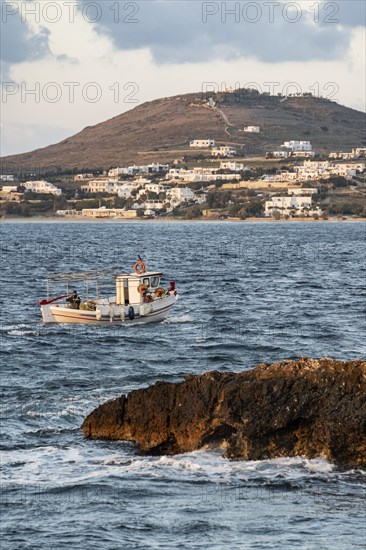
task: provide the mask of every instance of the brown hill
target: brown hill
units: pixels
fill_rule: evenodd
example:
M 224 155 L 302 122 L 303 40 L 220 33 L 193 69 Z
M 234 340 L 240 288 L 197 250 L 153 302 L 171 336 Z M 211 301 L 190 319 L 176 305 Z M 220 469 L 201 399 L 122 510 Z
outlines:
M 365 144 L 366 114 L 322 98 L 316 98 L 309 95 L 294 97 L 271 96 L 251 90 L 242 89 L 232 93 L 201 93 L 165 98 L 145 103 L 129 111 L 97 125 L 84 128 L 81 132 L 56 144 L 30 152 L 1 158 L 1 169 L 3 173 L 23 172 L 32 170 L 41 173 L 56 169 L 64 171 L 111 167 L 119 165 L 157 161 L 170 162 L 177 157 L 202 154 L 202 151 L 195 152 L 189 149 L 189 139 L 213 138 L 221 144 L 234 144 L 241 147 L 245 154 L 262 154 L 267 150 L 279 147 L 284 140 L 295 139 L 309 139 L 316 150 L 345 150 Z M 244 125 L 260 125 L 261 134 L 248 134 L 243 131 Z M 215 109 L 208 105 L 209 96 L 215 101 Z

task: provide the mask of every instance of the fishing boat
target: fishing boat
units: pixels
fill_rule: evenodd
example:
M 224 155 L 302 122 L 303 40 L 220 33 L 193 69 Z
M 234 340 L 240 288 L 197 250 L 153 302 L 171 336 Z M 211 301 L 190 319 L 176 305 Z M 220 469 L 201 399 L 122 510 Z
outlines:
M 77 273 L 55 274 L 48 277 L 46 281 L 47 289 L 47 298 L 39 302 L 44 323 L 70 323 L 100 325 L 114 324 L 149 323 L 165 320 L 178 298 L 178 294 L 175 287 L 175 282 L 171 281 L 168 288 L 164 289 L 161 285 L 162 272 L 156 271 L 147 271 L 145 264 L 141 259 L 134 266 L 133 273 L 115 273 L 108 271 L 92 271 Z M 66 290 L 65 294 L 54 298 L 51 297 L 51 288 L 65 284 Z M 70 295 L 70 288 L 81 284 L 84 288 L 84 293 L 80 297 L 75 289 Z

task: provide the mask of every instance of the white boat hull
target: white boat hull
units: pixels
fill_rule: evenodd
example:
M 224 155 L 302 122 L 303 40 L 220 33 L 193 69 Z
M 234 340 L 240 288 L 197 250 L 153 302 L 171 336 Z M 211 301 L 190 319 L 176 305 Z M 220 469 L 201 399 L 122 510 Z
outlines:
M 49 305 L 41 306 L 43 321 L 46 323 L 62 323 L 83 324 L 105 326 L 109 325 L 140 324 L 159 322 L 167 318 L 168 314 L 179 297 L 172 294 L 168 296 L 150 303 L 141 305 L 132 305 L 134 308 L 134 319 L 129 318 L 129 306 L 117 306 L 114 304 L 97 306 L 96 311 L 90 311 L 78 309 L 73 309 L 64 304 L 60 305 Z

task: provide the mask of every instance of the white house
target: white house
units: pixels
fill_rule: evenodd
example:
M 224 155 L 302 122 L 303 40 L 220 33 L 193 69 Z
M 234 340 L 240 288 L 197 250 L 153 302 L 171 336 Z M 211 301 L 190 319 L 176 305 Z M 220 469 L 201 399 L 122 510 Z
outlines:
M 244 132 L 251 133 L 260 133 L 260 126 L 248 126 L 244 127 Z
M 82 209 L 82 217 L 103 218 L 137 218 L 137 210 L 114 209 L 114 208 L 110 209 L 103 206 L 102 207 L 93 209 Z
M 354 165 L 340 164 L 336 164 L 331 168 L 331 172 L 333 175 L 337 175 L 342 176 L 346 178 L 351 178 L 357 174 L 357 169 Z
M 136 186 L 144 186 L 151 183 L 151 180 L 141 176 L 138 176 L 140 177 L 134 179 L 133 182 Z
M 237 150 L 233 147 L 229 146 L 219 146 L 221 147 L 214 148 L 212 149 L 211 154 L 212 156 L 217 157 L 226 157 L 230 158 L 236 155 L 237 154 Z
M 332 159 L 349 159 L 353 158 L 353 153 L 351 152 L 347 152 L 345 153 L 340 151 L 338 152 L 333 152 L 329 153 L 329 158 Z
M 128 189 L 131 193 L 131 191 L 140 187 L 141 187 L 141 183 L 138 181 L 119 181 L 118 184 L 124 189 Z
M 150 209 L 146 209 L 144 212 L 144 216 L 147 217 L 155 217 L 156 215 L 155 211 Z
M 333 166 L 338 167 L 343 167 L 350 170 L 355 170 L 361 172 L 365 171 L 366 164 L 363 162 L 354 162 L 356 163 L 340 164 L 336 164 Z
M 357 174 L 357 171 L 363 172 L 365 168 L 365 163 L 350 163 L 346 164 L 342 163 L 333 163 L 329 161 L 318 162 L 314 161 L 304 161 L 303 165 L 296 168 L 298 175 L 298 179 L 312 179 L 329 178 L 331 175 L 342 176 L 346 178 L 351 178 Z
M 167 188 L 162 185 L 158 183 L 147 183 L 144 188 L 147 191 L 152 192 L 158 194 L 162 192 L 165 192 Z
M 201 139 L 203 140 L 196 140 L 190 141 L 190 147 L 195 148 L 206 148 L 215 147 L 215 140 L 205 139 Z
M 266 154 L 266 158 L 288 158 L 289 156 L 289 152 L 284 150 L 275 150 L 277 151 L 267 152 Z
M 316 151 L 292 151 L 290 154 L 291 158 L 314 158 L 316 153 L 314 152 Z
M 95 179 L 97 180 L 92 180 L 90 181 L 86 184 L 81 186 L 81 190 L 82 190 L 88 193 L 110 193 L 111 189 L 114 185 L 115 181 L 114 180 L 106 179 Z
M 95 176 L 91 173 L 82 173 L 80 174 L 76 174 L 74 177 L 74 181 L 81 181 L 92 178 Z
M 143 206 L 145 210 L 160 210 L 164 208 L 165 207 L 163 202 L 159 200 L 146 200 Z
M 310 142 L 311 141 L 302 141 L 293 140 L 289 141 L 285 141 L 281 146 L 281 147 L 289 149 L 292 151 L 310 151 L 312 150 L 312 146 Z
M 133 165 L 126 167 L 117 167 L 112 169 L 108 171 L 108 176 L 112 177 L 116 176 L 125 175 L 150 174 L 162 172 L 165 172 L 169 170 L 169 164 L 152 163 L 148 165 Z
M 359 147 L 357 148 L 353 148 L 352 151 L 354 158 L 358 158 L 362 157 L 362 158 L 366 157 L 366 147 Z
M 82 190 L 88 193 L 97 193 L 112 194 L 116 194 L 121 197 L 127 198 L 131 195 L 131 191 L 133 188 L 131 185 L 132 182 L 117 181 L 114 179 L 100 179 L 98 180 L 91 180 L 86 184 L 81 186 L 81 190 Z
M 191 189 L 187 188 L 175 187 L 177 188 L 172 188 L 167 192 L 167 196 L 180 202 L 189 202 L 187 201 L 192 200 L 196 197 L 195 196 Z
M 127 175 L 127 174 L 124 168 L 117 167 L 109 170 L 108 175 L 110 177 L 115 177 L 123 174 Z
M 270 200 L 265 202 L 265 216 L 271 216 L 274 212 L 278 212 L 281 214 L 290 214 L 291 211 L 296 210 L 302 212 L 311 210 L 312 200 L 312 196 L 274 196 Z
M 240 163 L 232 161 L 222 161 L 220 164 L 220 169 L 225 170 L 230 170 L 234 172 L 238 172 L 246 170 L 250 170 L 249 169 L 245 167 L 243 163 Z
M 166 174 L 166 179 L 171 180 L 180 180 L 187 183 L 198 182 L 204 182 L 224 180 L 224 181 L 237 180 L 241 180 L 241 174 L 219 174 L 212 170 L 213 169 L 196 167 L 192 170 L 182 169 L 170 169 L 167 175 Z
M 71 209 L 67 210 L 58 210 L 56 211 L 56 215 L 62 217 L 71 217 L 82 216 L 82 211 L 78 211 L 74 209 Z
M 293 172 L 285 171 L 279 171 L 278 173 L 273 175 L 269 175 L 267 174 L 263 175 L 261 179 L 265 181 L 280 182 L 285 182 L 298 179 L 297 178 L 297 174 Z
M 336 159 L 348 160 L 362 158 L 366 156 L 366 148 L 364 147 L 357 147 L 359 148 L 354 148 L 353 147 L 352 152 L 341 152 L 343 151 L 332 152 L 329 154 L 329 158 Z
M 10 193 L 17 192 L 17 190 L 18 188 L 16 184 L 15 186 L 3 186 L 0 190 L 1 192 L 6 193 Z
M 319 193 L 317 188 L 312 188 L 292 187 L 288 187 L 288 195 L 293 195 L 297 196 L 306 195 L 311 195 Z
M 123 187 L 123 188 L 118 189 L 117 192 L 118 197 L 122 198 L 127 199 L 131 197 L 131 190 L 127 188 Z
M 13 182 L 14 180 L 14 176 L 12 175 L 0 175 L 0 181 L 2 181 Z
M 37 181 L 28 181 L 23 184 L 25 188 L 35 193 L 44 194 L 52 194 L 58 196 L 62 195 L 62 190 L 58 188 L 51 183 L 44 180 L 39 180 Z

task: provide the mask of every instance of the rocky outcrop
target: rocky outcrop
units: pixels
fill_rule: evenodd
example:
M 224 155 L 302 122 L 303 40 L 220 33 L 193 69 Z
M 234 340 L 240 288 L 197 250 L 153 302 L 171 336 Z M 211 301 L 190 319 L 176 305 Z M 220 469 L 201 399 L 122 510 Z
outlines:
M 299 361 L 288 360 L 270 365 L 261 364 L 251 371 L 236 373 L 210 372 L 197 376 L 188 376 L 180 383 L 157 382 L 151 387 L 134 391 L 113 401 L 101 405 L 86 418 L 82 426 L 84 436 L 97 439 L 126 440 L 136 442 L 141 451 L 153 455 L 181 453 L 198 449 L 206 445 L 222 445 L 225 449 L 225 456 L 234 459 L 256 460 L 301 455 L 311 458 L 323 455 L 331 461 L 345 467 L 366 467 L 366 363 L 359 360 L 344 362 L 325 358 L 317 360 L 302 357 Z

